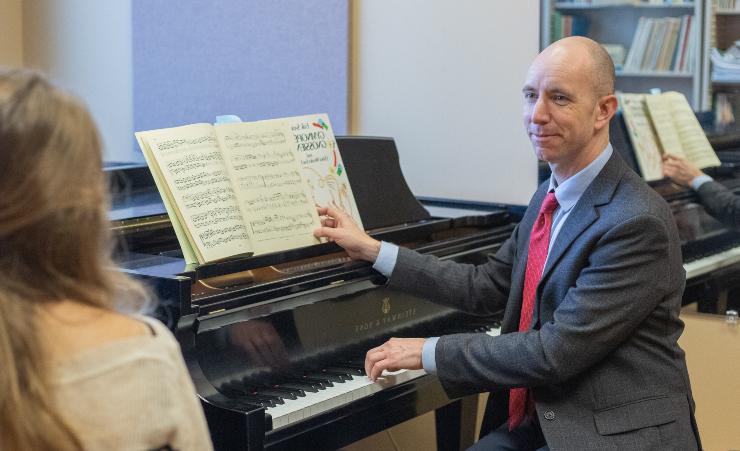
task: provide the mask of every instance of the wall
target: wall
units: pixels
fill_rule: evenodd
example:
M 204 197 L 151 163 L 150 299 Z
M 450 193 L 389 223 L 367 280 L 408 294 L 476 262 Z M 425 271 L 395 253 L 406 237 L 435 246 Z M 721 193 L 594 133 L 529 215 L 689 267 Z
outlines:
M 404 172 L 413 192 L 422 196 L 526 204 L 536 187 L 536 161 L 522 125 L 522 99 L 521 88 L 527 67 L 539 50 L 539 0 L 525 0 L 506 3 L 505 8 L 499 3 L 486 0 L 463 0 L 456 2 L 409 0 L 401 2 L 390 0 L 355 0 L 353 4 L 352 131 L 359 134 L 391 136 L 396 139 Z
M 0 29 L 2 32 L 2 39 L 0 39 L 0 66 L 8 66 L 19 67 L 23 65 L 22 36 L 22 5 L 21 0 L 0 0 Z
M 105 148 L 105 158 L 109 160 L 128 161 L 132 153 L 133 112 L 131 70 L 131 9 L 130 0 L 103 1 L 93 0 L 23 0 L 23 26 L 24 62 L 26 66 L 43 70 L 60 85 L 81 97 L 87 104 L 100 129 Z
M 248 120 L 324 112 L 330 113 L 335 131 L 346 131 L 347 115 L 348 2 L 344 0 L 323 1 L 320 7 L 298 0 L 271 2 L 224 0 L 216 4 L 203 0 L 122 0 L 110 1 L 88 0 L 24 0 L 22 4 L 24 65 L 44 70 L 60 85 L 74 92 L 86 101 L 101 130 L 106 149 L 106 161 L 142 160 L 133 137 L 133 131 L 211 121 L 219 114 L 237 114 Z M 20 9 L 21 0 L 6 0 L 17 4 Z

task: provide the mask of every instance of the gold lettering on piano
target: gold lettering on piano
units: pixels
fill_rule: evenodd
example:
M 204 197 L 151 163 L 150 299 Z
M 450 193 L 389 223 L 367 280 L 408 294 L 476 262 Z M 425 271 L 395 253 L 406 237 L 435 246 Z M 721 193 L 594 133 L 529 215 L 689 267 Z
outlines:
M 362 322 L 354 326 L 355 333 L 365 332 L 380 327 L 390 325 L 396 322 L 408 320 L 416 316 L 417 312 L 415 307 L 403 311 L 391 314 L 387 314 L 380 318 Z
M 384 315 L 387 315 L 390 311 L 391 308 L 390 303 L 390 298 L 386 297 L 382 299 L 382 305 L 381 310 Z

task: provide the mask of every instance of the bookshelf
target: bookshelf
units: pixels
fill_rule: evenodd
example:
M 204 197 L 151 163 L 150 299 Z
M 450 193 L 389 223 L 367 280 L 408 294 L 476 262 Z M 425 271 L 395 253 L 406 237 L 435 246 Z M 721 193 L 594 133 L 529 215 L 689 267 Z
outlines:
M 659 2 L 640 0 L 593 0 L 559 1 L 541 0 L 541 47 L 547 47 L 556 36 L 569 35 L 568 31 L 585 31 L 585 35 L 603 44 L 611 44 L 610 53 L 623 54 L 623 63 L 617 66 L 617 89 L 624 92 L 648 92 L 654 88 L 679 91 L 685 95 L 695 110 L 708 109 L 710 100 L 707 95 L 708 69 L 705 64 L 705 47 L 703 38 L 705 27 L 705 3 L 713 0 Z M 634 39 L 641 45 L 635 45 L 630 57 Z
M 708 55 L 713 47 L 724 51 L 731 47 L 735 41 L 740 40 L 740 0 L 710 0 L 708 15 L 708 22 L 709 37 L 706 43 Z M 718 120 L 728 117 L 728 109 L 736 121 L 740 120 L 740 70 L 735 77 L 731 75 L 717 76 L 716 71 L 711 62 L 707 60 L 705 69 L 710 76 L 707 91 Z

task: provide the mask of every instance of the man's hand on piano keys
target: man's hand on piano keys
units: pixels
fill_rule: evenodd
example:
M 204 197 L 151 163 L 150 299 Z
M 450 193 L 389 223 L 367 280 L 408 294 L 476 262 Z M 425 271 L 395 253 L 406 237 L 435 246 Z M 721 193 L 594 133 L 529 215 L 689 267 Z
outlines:
M 380 242 L 367 235 L 363 230 L 359 228 L 352 218 L 342 210 L 330 207 L 319 207 L 318 212 L 321 219 L 322 226 L 314 231 L 314 235 L 319 238 L 324 237 L 336 243 L 346 250 L 347 254 L 353 259 L 358 260 L 365 260 L 374 263 L 380 250 Z
M 367 352 L 365 362 L 365 371 L 369 378 L 374 381 L 382 374 L 384 370 L 391 371 L 397 371 L 403 369 L 422 369 L 422 350 L 425 340 L 424 338 L 392 338 L 380 346 L 372 349 Z

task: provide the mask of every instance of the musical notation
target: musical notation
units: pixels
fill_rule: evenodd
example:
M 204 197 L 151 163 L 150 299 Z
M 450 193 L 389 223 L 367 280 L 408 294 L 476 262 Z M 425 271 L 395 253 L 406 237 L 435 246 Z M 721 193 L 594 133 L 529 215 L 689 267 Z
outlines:
M 198 260 L 211 261 L 229 255 L 250 251 L 249 235 L 230 180 L 228 170 L 219 146 L 218 138 L 209 124 L 197 124 L 192 126 L 148 132 L 145 137 L 171 192 L 172 198 L 181 216 L 192 246 L 200 255 Z
M 180 190 L 187 190 L 194 187 L 205 187 L 217 184 L 221 184 L 230 182 L 225 172 L 223 169 L 219 169 L 212 171 L 203 171 L 189 174 L 173 179 L 176 188 Z
M 272 130 L 272 131 L 261 133 L 235 132 L 231 132 L 223 135 L 222 138 L 227 145 L 231 148 L 236 148 L 245 147 L 252 148 L 273 145 L 285 144 L 287 141 L 285 133 L 281 130 Z
M 240 177 L 239 181 L 242 191 L 248 191 L 257 188 L 257 189 L 266 188 L 278 188 L 286 186 L 293 186 L 300 185 L 302 182 L 301 174 L 297 171 L 286 171 L 286 172 L 258 175 L 251 175 Z
M 267 234 L 283 233 L 310 230 L 314 225 L 312 214 L 306 213 L 299 213 L 297 214 L 277 214 L 267 215 L 249 222 L 253 236 L 257 237 Z
M 242 221 L 242 217 L 241 214 L 236 206 L 229 207 L 217 207 L 192 215 L 191 219 L 193 224 L 197 227 L 200 228 L 208 226 L 213 226 L 232 221 Z
M 173 159 L 167 162 L 166 167 L 169 172 L 175 175 L 190 172 L 197 169 L 201 169 L 209 167 L 223 167 L 222 157 L 219 152 L 214 151 L 206 154 L 187 154 L 179 158 Z
M 239 123 L 219 125 L 215 129 L 221 145 L 226 165 L 234 183 L 235 193 L 249 228 L 255 253 L 308 245 L 316 242 L 312 230 L 319 225 L 313 200 L 305 190 L 305 184 L 298 162 L 290 129 L 281 122 L 270 123 L 258 122 L 254 123 Z
M 279 192 L 269 195 L 260 194 L 250 197 L 244 197 L 243 204 L 247 212 L 256 212 L 268 210 L 278 210 L 307 204 L 310 201 L 304 192 Z
M 233 224 L 235 225 L 216 228 L 208 228 L 200 232 L 198 235 L 205 248 L 212 249 L 236 241 L 242 241 L 250 239 L 245 227 L 243 224 Z
M 183 149 L 187 149 L 205 144 L 213 146 L 213 145 L 217 145 L 216 137 L 212 135 L 203 135 L 190 138 L 184 138 L 168 139 L 157 141 L 155 145 L 155 149 L 161 152 L 174 151 L 178 151 Z

